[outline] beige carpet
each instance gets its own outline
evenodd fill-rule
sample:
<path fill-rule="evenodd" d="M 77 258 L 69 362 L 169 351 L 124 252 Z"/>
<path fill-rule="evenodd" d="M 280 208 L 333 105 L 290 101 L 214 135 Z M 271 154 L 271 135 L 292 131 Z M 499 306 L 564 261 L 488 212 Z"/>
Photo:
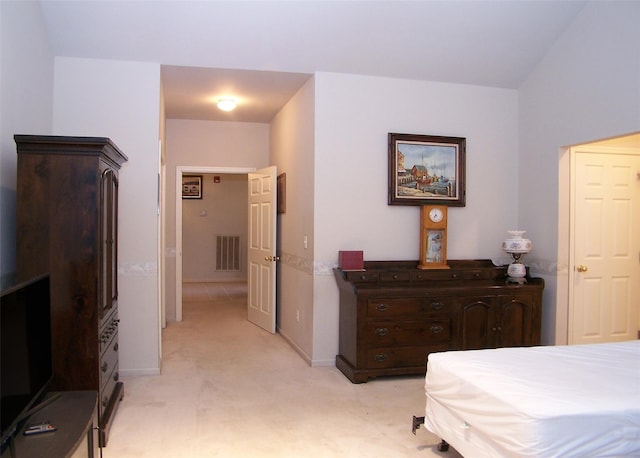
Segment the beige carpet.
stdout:
<path fill-rule="evenodd" d="M 192 458 L 225 457 L 427 457 L 443 456 L 454 458 L 461 457 L 452 449 L 445 454 L 435 450 L 439 439 L 421 427 L 415 437 L 411 432 L 411 418 L 424 412 L 423 377 L 380 378 L 364 384 L 353 384 L 334 367 L 311 367 L 278 335 L 271 335 L 246 321 L 246 284 L 185 284 L 182 323 L 169 323 L 163 334 L 163 363 L 161 376 L 125 377 L 125 395 L 112 428 L 108 446 L 103 452 L 103 458 L 150 457 Z"/>

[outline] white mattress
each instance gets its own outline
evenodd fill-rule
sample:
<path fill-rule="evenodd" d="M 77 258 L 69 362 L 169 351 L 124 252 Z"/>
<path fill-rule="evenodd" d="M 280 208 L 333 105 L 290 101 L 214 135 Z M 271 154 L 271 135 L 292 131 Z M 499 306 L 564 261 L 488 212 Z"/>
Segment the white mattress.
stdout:
<path fill-rule="evenodd" d="M 458 452 L 467 457 L 619 457 L 640 456 L 640 341 L 601 344 L 443 352 L 429 354 L 425 387 L 427 397 L 425 423 L 426 428 L 451 444 Z"/>

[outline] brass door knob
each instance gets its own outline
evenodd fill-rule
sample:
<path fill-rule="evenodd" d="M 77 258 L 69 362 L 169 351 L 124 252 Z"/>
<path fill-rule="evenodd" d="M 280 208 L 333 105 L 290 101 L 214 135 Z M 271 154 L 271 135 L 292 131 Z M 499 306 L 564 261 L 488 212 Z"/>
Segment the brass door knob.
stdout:
<path fill-rule="evenodd" d="M 583 265 L 578 265 L 577 267 L 577 271 L 580 272 L 586 272 L 588 271 L 588 267 Z"/>

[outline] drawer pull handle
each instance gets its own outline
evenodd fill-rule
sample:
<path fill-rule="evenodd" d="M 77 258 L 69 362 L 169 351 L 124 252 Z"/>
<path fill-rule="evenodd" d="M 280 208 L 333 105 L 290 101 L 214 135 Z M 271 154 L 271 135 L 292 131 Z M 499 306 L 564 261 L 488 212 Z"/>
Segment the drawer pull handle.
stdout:
<path fill-rule="evenodd" d="M 104 362 L 101 367 L 102 372 L 106 372 L 108 368 L 108 366 L 107 362 Z"/>
<path fill-rule="evenodd" d="M 376 309 L 379 311 L 385 311 L 389 309 L 390 308 L 389 305 L 382 303 L 380 303 L 376 305 Z"/>
<path fill-rule="evenodd" d="M 376 335 L 381 336 L 385 336 L 389 334 L 388 328 L 376 328 L 375 333 Z"/>
<path fill-rule="evenodd" d="M 458 278 L 458 274 L 457 273 L 453 273 L 451 276 L 452 279 L 456 279 Z"/>
<path fill-rule="evenodd" d="M 439 310 L 443 308 L 444 306 L 444 304 L 443 303 L 439 301 L 436 301 L 431 303 L 431 308 L 434 310 Z"/>
<path fill-rule="evenodd" d="M 399 279 L 398 278 L 398 275 L 396 274 L 394 274 L 392 278 L 395 280 Z"/>
<path fill-rule="evenodd" d="M 360 278 L 362 280 L 366 280 L 367 276 L 366 278 L 366 275 L 361 275 Z"/>
<path fill-rule="evenodd" d="M 438 334 L 444 331 L 444 327 L 441 325 L 432 325 L 430 329 L 433 334 Z"/>
<path fill-rule="evenodd" d="M 386 361 L 388 359 L 388 355 L 384 354 L 376 354 L 374 357 L 375 361 L 380 362 Z"/>

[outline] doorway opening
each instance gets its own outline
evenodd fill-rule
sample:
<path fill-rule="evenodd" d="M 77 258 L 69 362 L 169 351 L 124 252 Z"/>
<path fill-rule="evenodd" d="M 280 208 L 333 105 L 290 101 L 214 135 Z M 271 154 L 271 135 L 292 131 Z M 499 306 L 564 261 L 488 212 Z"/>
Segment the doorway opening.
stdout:
<path fill-rule="evenodd" d="M 176 233 L 176 251 L 175 300 L 176 308 L 175 313 L 177 322 L 182 321 L 183 271 L 183 202 L 181 189 L 183 175 L 214 174 L 218 175 L 231 174 L 243 174 L 247 175 L 257 169 L 253 168 L 219 167 L 188 166 L 176 166 L 176 190 L 175 194 L 176 198 L 176 217 L 175 221 Z"/>

